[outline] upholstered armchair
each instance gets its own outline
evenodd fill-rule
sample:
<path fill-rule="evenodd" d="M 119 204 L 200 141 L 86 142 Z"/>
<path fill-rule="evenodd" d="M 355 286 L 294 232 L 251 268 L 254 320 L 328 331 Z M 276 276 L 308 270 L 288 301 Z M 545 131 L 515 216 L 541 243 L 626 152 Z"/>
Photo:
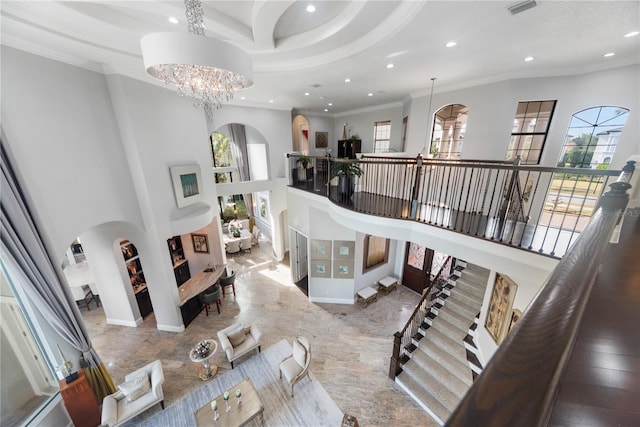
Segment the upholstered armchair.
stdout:
<path fill-rule="evenodd" d="M 162 366 L 159 359 L 127 375 L 124 383 L 118 385 L 118 390 L 116 393 L 106 396 L 103 401 L 101 422 L 102 426 L 114 427 L 122 424 L 158 403 L 159 403 L 164 410 L 164 399 L 162 385 L 164 381 L 164 376 Z"/>
<path fill-rule="evenodd" d="M 303 337 L 296 337 L 293 343 L 292 355 L 284 359 L 279 366 L 280 374 L 280 378 L 285 377 L 291 388 L 291 396 L 293 399 L 294 391 L 293 393 L 294 385 L 308 375 L 311 358 L 311 354 L 310 345 L 307 339 Z"/>
<path fill-rule="evenodd" d="M 230 326 L 218 332 L 217 335 L 222 348 L 231 364 L 232 370 L 234 367 L 234 361 L 257 348 L 259 353 L 261 350 L 261 337 L 262 333 L 256 325 L 244 326 L 239 323 Z"/>

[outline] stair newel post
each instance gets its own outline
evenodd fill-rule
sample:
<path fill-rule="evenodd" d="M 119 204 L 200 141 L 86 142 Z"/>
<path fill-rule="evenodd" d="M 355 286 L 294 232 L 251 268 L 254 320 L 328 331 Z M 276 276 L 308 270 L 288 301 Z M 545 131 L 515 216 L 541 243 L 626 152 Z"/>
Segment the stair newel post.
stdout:
<path fill-rule="evenodd" d="M 394 335 L 394 341 L 393 352 L 390 361 L 389 376 L 393 381 L 399 373 L 400 369 L 399 368 L 400 351 L 401 347 L 401 342 L 403 334 L 400 332 L 396 332 Z"/>
<path fill-rule="evenodd" d="M 417 214 L 418 200 L 420 189 L 420 178 L 422 174 L 423 160 L 422 156 L 418 155 L 416 158 L 416 170 L 414 178 L 414 182 L 412 190 L 412 199 L 411 206 L 410 219 L 417 219 Z"/>

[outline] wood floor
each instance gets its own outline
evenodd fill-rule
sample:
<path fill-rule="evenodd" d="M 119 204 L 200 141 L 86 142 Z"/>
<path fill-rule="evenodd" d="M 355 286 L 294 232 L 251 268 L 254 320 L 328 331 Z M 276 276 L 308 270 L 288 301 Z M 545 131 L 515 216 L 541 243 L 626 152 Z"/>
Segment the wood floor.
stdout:
<path fill-rule="evenodd" d="M 563 380 L 556 406 L 550 421 L 549 426 L 624 426 L 635 427 L 640 426 L 640 209 L 627 212 L 619 243 L 611 246 L 594 286 L 586 311 L 587 315 L 581 326 L 576 344 Z"/>

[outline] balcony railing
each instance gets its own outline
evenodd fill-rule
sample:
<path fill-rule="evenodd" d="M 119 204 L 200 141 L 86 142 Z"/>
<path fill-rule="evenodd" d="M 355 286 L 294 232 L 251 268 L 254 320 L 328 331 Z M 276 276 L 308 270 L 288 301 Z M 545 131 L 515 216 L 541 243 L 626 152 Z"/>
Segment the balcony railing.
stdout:
<path fill-rule="evenodd" d="M 526 166 L 501 161 L 465 160 L 441 160 L 393 157 L 363 157 L 358 160 L 337 159 L 329 157 L 311 157 L 307 168 L 301 168 L 298 160 L 302 155 L 289 154 L 291 177 L 290 186 L 325 196 L 342 207 L 367 214 L 414 221 L 557 258 L 561 258 L 587 225 L 604 190 L 622 171 Z"/>
<path fill-rule="evenodd" d="M 558 264 L 545 284 L 522 317 L 502 343 L 456 409 L 446 422 L 446 426 L 543 426 L 548 424 L 559 391 L 559 387 L 572 352 L 594 283 L 613 230 L 619 222 L 628 200 L 629 181 L 634 168 L 633 162 L 628 162 L 618 180 L 610 185 L 611 189 L 602 196 L 589 223 L 575 243 Z M 608 422 L 601 419 L 603 426 Z"/>

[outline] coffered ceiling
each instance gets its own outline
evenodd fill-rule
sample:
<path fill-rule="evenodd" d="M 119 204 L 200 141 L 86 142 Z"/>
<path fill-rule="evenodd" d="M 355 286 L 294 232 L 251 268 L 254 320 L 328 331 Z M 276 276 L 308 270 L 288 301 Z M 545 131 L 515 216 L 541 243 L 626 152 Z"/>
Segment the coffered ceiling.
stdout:
<path fill-rule="evenodd" d="M 207 36 L 223 39 L 249 52 L 254 64 L 254 86 L 235 97 L 233 104 L 298 110 L 329 114 L 337 114 L 377 105 L 399 102 L 411 95 L 428 94 L 432 77 L 436 77 L 436 92 L 513 78 L 555 76 L 588 72 L 640 62 L 640 36 L 624 37 L 627 33 L 640 30 L 640 1 L 577 1 L 537 0 L 537 6 L 514 15 L 507 9 L 519 1 L 250 1 L 203 1 Z M 23 1 L 4 0 L 0 3 L 2 44 L 103 73 L 116 73 L 156 84 L 144 71 L 139 41 L 147 33 L 162 31 L 187 32 L 183 1 Z M 306 11 L 309 4 L 315 5 L 315 12 Z M 178 24 L 169 23 L 169 17 L 178 18 Z M 451 40 L 458 43 L 453 47 L 445 47 Z"/>

